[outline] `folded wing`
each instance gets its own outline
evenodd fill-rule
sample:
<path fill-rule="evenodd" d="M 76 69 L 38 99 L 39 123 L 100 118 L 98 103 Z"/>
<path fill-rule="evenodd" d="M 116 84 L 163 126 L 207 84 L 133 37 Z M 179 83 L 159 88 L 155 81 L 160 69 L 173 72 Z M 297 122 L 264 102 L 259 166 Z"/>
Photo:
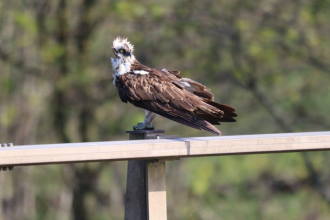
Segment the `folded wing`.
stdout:
<path fill-rule="evenodd" d="M 213 101 L 213 96 L 209 89 L 199 83 L 189 79 L 179 77 L 179 76 L 168 71 L 159 70 L 146 67 L 144 70 L 149 72 L 149 74 L 134 74 L 133 72 L 121 75 L 117 77 L 116 84 L 120 97 L 123 102 L 129 102 L 138 107 L 151 111 L 164 117 L 190 127 L 211 132 L 220 136 L 220 131 L 212 125 L 218 125 L 222 122 L 230 122 L 235 121 L 236 113 L 234 113 L 235 109 L 227 105 L 220 104 Z"/>

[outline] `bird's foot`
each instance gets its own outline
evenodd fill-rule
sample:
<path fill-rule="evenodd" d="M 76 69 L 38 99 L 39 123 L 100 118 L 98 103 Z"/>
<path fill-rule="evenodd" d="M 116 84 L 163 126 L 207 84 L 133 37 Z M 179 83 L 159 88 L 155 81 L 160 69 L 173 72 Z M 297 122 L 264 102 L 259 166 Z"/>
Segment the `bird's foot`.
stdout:
<path fill-rule="evenodd" d="M 133 126 L 133 129 L 136 130 L 154 130 L 154 127 L 150 125 L 146 125 L 146 124 L 142 122 L 143 123 L 138 123 L 137 125 Z"/>

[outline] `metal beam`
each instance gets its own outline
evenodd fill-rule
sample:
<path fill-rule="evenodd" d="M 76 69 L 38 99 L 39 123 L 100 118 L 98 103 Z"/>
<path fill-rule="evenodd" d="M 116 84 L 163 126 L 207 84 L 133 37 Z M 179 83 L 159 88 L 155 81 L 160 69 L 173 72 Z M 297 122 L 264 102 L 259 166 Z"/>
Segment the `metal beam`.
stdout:
<path fill-rule="evenodd" d="M 67 163 L 112 160 L 132 160 L 141 159 L 193 157 L 199 156 L 222 155 L 234 155 L 245 154 L 268 153 L 292 152 L 305 151 L 330 150 L 330 132 L 307 132 L 305 133 L 264 134 L 262 135 L 252 135 L 204 137 L 195 137 L 166 140 L 167 139 L 151 140 L 117 141 L 105 142 L 74 143 L 64 144 L 31 145 L 21 146 L 16 146 L 8 148 L 0 148 L 0 166 L 36 165 L 41 164 Z"/>

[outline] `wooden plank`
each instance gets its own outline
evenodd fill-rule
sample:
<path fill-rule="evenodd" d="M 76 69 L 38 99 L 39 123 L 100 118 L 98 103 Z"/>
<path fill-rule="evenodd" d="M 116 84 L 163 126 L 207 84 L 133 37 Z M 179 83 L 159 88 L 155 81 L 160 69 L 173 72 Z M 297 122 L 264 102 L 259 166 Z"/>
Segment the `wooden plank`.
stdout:
<path fill-rule="evenodd" d="M 111 160 L 154 159 L 152 158 L 190 157 L 216 155 L 234 155 L 245 154 L 268 153 L 290 152 L 324 150 L 330 150 L 330 132 L 307 132 L 305 133 L 267 134 L 259 135 L 250 135 L 214 137 L 197 137 L 173 139 L 169 140 L 164 139 L 150 140 L 121 141 L 101 142 L 61 144 L 36 145 L 16 146 L 8 148 L 0 148 L 0 166 L 9 166 L 42 164 L 65 163 Z"/>
<path fill-rule="evenodd" d="M 167 218 L 167 214 L 166 191 L 166 182 L 165 165 L 165 161 L 155 161 L 153 162 L 148 162 L 147 165 L 148 172 L 147 173 L 148 186 L 147 190 L 148 196 L 148 219 L 151 220 L 166 220 Z"/>

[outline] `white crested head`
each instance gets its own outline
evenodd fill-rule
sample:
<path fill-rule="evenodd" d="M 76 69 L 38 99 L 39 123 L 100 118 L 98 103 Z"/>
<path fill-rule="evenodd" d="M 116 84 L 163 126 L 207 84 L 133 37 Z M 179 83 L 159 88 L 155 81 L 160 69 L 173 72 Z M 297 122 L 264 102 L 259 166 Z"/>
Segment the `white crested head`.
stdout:
<path fill-rule="evenodd" d="M 119 51 L 120 49 L 124 49 L 129 52 L 132 53 L 134 52 L 134 46 L 126 39 L 128 38 L 118 37 L 113 41 L 113 48 Z"/>
<path fill-rule="evenodd" d="M 111 59 L 113 69 L 115 72 L 115 76 L 124 74 L 130 71 L 131 67 L 135 60 L 135 56 L 133 54 L 134 50 L 134 46 L 126 39 L 128 38 L 117 37 L 113 42 L 112 50 L 116 57 Z"/>
<path fill-rule="evenodd" d="M 134 55 L 133 54 L 134 50 L 134 46 L 126 39 L 128 38 L 117 37 L 113 42 L 112 50 L 116 57 L 117 62 L 122 63 L 134 63 L 135 59 Z"/>

